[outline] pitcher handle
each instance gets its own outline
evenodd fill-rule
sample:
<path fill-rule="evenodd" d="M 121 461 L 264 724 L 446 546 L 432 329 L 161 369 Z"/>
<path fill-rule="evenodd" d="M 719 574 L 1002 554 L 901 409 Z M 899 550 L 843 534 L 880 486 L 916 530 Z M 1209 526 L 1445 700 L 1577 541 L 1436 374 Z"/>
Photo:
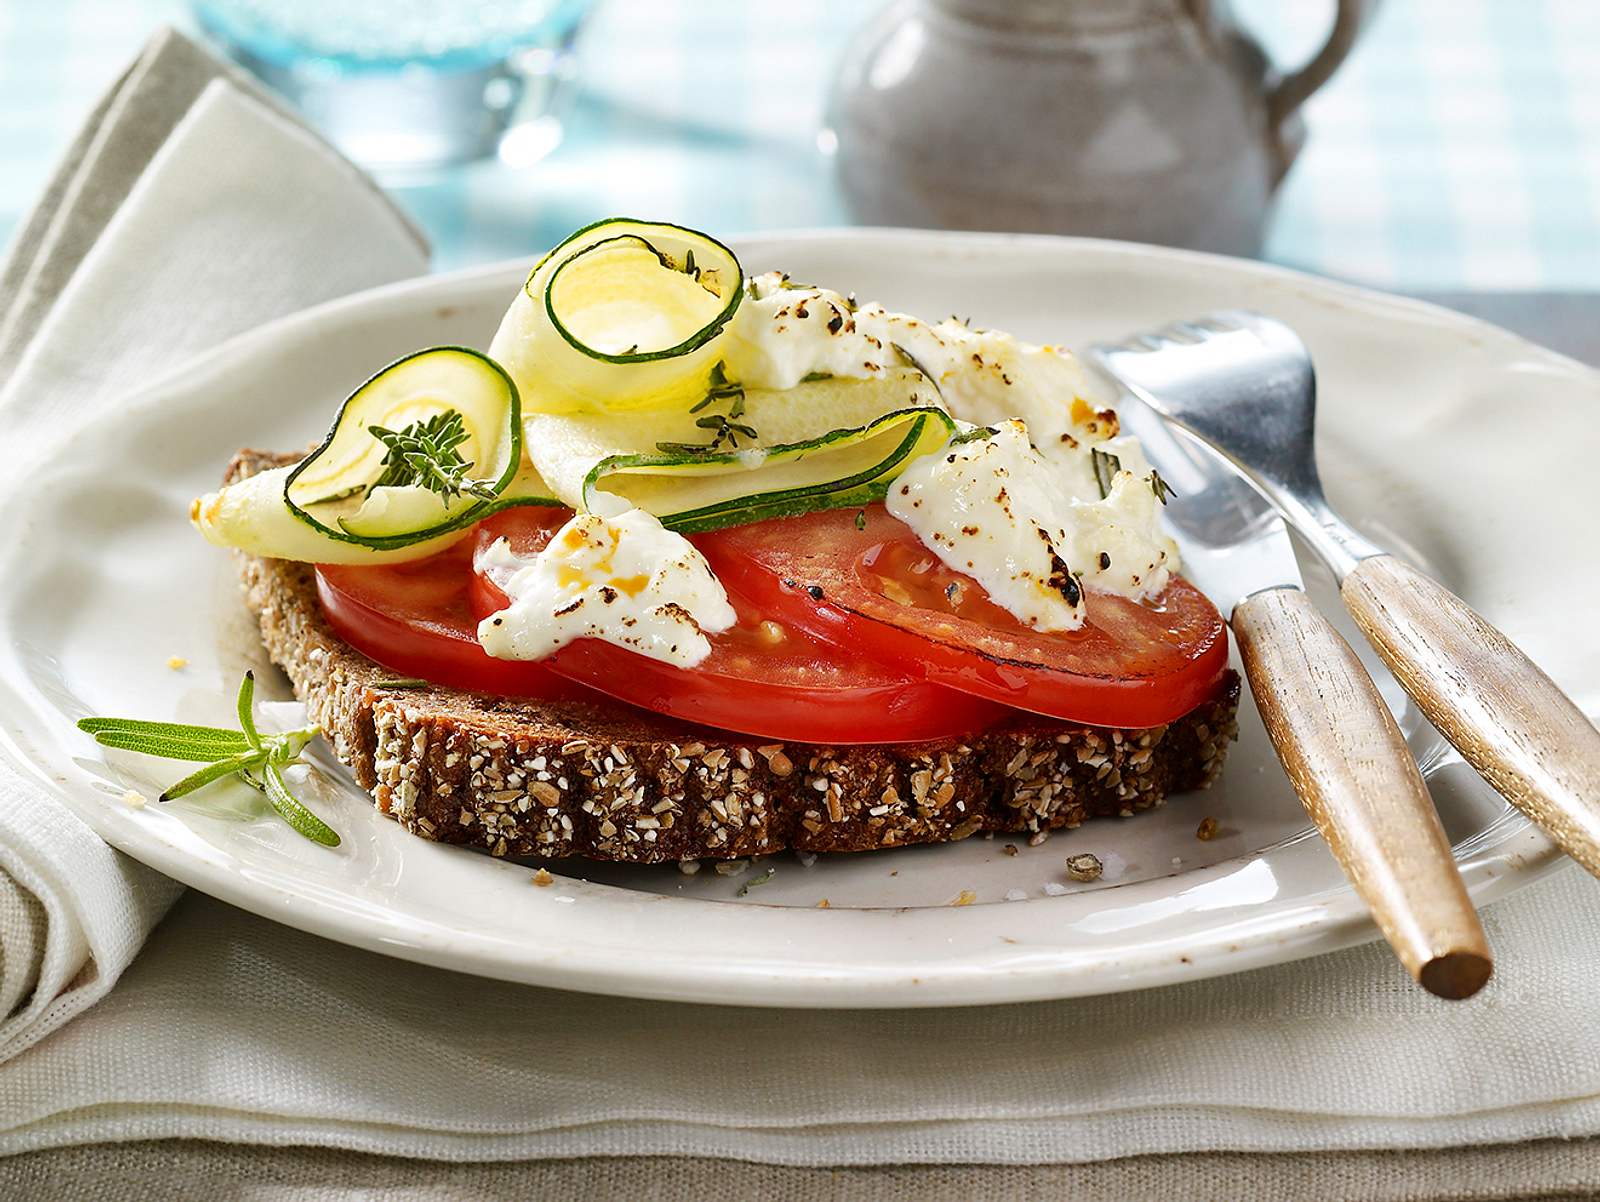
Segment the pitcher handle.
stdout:
<path fill-rule="evenodd" d="M 1339 0 L 1333 27 L 1324 45 L 1305 66 L 1283 78 L 1268 95 L 1268 113 L 1271 127 L 1277 129 L 1329 80 L 1350 52 L 1363 28 L 1377 6 L 1377 0 Z"/>

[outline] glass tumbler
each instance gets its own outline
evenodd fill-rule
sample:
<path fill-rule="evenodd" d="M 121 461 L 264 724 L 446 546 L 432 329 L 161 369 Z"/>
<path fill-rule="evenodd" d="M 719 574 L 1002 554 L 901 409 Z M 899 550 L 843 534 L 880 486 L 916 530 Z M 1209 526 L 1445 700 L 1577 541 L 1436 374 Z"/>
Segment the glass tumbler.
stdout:
<path fill-rule="evenodd" d="M 290 101 L 351 158 L 372 170 L 405 172 L 469 161 L 498 153 L 521 164 L 539 158 L 559 142 L 561 112 L 573 69 L 572 46 L 592 0 L 193 0 L 199 26 L 237 61 Z"/>

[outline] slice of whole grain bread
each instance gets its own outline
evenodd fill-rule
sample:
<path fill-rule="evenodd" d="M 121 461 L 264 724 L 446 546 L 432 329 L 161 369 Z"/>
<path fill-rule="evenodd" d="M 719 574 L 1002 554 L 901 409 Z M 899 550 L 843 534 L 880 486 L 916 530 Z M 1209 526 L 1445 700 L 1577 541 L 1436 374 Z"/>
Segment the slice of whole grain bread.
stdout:
<path fill-rule="evenodd" d="M 239 555 L 247 603 L 258 619 L 265 645 L 343 761 L 384 812 L 414 834 L 503 856 L 569 857 L 638 862 L 741 857 L 783 851 L 859 851 L 961 839 L 986 831 L 1042 836 L 1094 816 L 1128 816 L 1212 783 L 1235 731 L 1239 680 L 1230 672 L 1219 697 L 1169 725 L 1140 731 L 1090 727 L 1024 714 L 971 737 L 934 743 L 839 746 L 787 744 L 693 726 L 619 703 L 550 702 L 477 695 L 445 687 L 407 688 L 384 684 L 395 676 L 342 641 L 323 618 L 311 565 Z M 242 450 L 228 467 L 228 481 L 291 461 L 294 457 Z"/>

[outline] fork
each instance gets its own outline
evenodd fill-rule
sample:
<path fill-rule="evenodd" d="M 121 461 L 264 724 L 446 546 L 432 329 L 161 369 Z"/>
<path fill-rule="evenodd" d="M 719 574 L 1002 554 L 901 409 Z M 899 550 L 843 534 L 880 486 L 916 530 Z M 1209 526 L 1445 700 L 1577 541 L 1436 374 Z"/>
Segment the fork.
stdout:
<path fill-rule="evenodd" d="M 1344 605 L 1375 650 L 1419 708 L 1481 776 L 1592 874 L 1600 877 L 1600 730 L 1524 652 L 1449 589 L 1353 530 L 1327 502 L 1316 465 L 1314 447 L 1316 389 L 1311 354 L 1287 325 L 1253 312 L 1230 309 L 1135 336 L 1117 345 L 1122 381 L 1170 421 L 1207 442 L 1235 463 L 1335 574 Z"/>

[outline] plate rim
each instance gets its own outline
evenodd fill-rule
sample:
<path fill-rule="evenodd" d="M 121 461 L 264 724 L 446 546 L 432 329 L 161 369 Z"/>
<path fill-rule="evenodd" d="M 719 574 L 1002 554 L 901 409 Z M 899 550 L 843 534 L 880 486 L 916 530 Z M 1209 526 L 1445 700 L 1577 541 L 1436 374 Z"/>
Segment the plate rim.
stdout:
<path fill-rule="evenodd" d="M 1049 963 L 999 972 L 985 964 L 947 966 L 937 985 L 903 970 L 881 975 L 769 974 L 747 969 L 721 975 L 697 966 L 690 975 L 656 972 L 644 979 L 633 964 L 561 965 L 559 980 L 535 956 L 515 963 L 468 955 L 423 939 L 400 943 L 338 910 L 316 916 L 264 897 L 241 876 L 152 834 L 100 798 L 82 798 L 24 746 L 9 714 L 23 704 L 8 664 L 0 679 L 6 717 L 0 724 L 0 750 L 112 844 L 173 878 L 250 911 L 342 942 L 460 971 L 622 996 L 804 1007 L 904 1007 L 1010 1003 L 1159 986 L 1304 958 L 1377 939 L 1378 931 L 1348 885 L 1336 891 L 1306 930 L 1266 932 L 1219 949 L 1194 945 L 1166 965 L 1136 964 L 1089 973 Z M 1219 265 L 1261 279 L 1275 279 L 1308 288 L 1313 299 L 1422 319 L 1437 328 L 1496 341 L 1512 353 L 1578 373 L 1600 396 L 1600 372 L 1501 327 L 1437 305 L 1283 267 L 1220 255 L 1107 240 L 1037 234 L 973 233 L 860 227 L 755 232 L 727 239 L 738 247 L 808 242 L 934 244 L 980 254 L 985 247 L 1048 244 L 1064 253 L 1113 251 L 1136 259 Z M 349 314 L 477 287 L 532 265 L 533 255 L 383 285 L 289 314 L 232 338 L 137 389 L 121 406 L 120 421 L 135 422 L 188 377 L 200 377 L 219 363 L 264 352 L 300 331 Z M 1493 901 L 1557 869 L 1564 862 L 1550 841 L 1518 814 L 1503 819 L 1521 827 L 1507 832 L 1471 884 L 1475 902 Z M 1182 875 L 1194 877 L 1250 862 L 1255 852 Z M 57 462 L 59 443 L 53 438 L 38 460 L 40 470 Z M 749 912 L 795 910 L 757 903 L 738 908 Z M 3 490 L 8 497 L 25 486 L 31 471 Z M 737 997 L 716 997 L 731 981 L 741 987 Z M 674 904 L 719 905 L 698 899 L 670 898 Z M 870 910 L 838 910 L 835 915 L 884 913 Z M 62 433 L 63 442 L 82 426 L 75 423 Z M 961 923 L 959 910 L 943 918 Z M 1043 906 L 1058 899 L 1032 899 Z"/>

